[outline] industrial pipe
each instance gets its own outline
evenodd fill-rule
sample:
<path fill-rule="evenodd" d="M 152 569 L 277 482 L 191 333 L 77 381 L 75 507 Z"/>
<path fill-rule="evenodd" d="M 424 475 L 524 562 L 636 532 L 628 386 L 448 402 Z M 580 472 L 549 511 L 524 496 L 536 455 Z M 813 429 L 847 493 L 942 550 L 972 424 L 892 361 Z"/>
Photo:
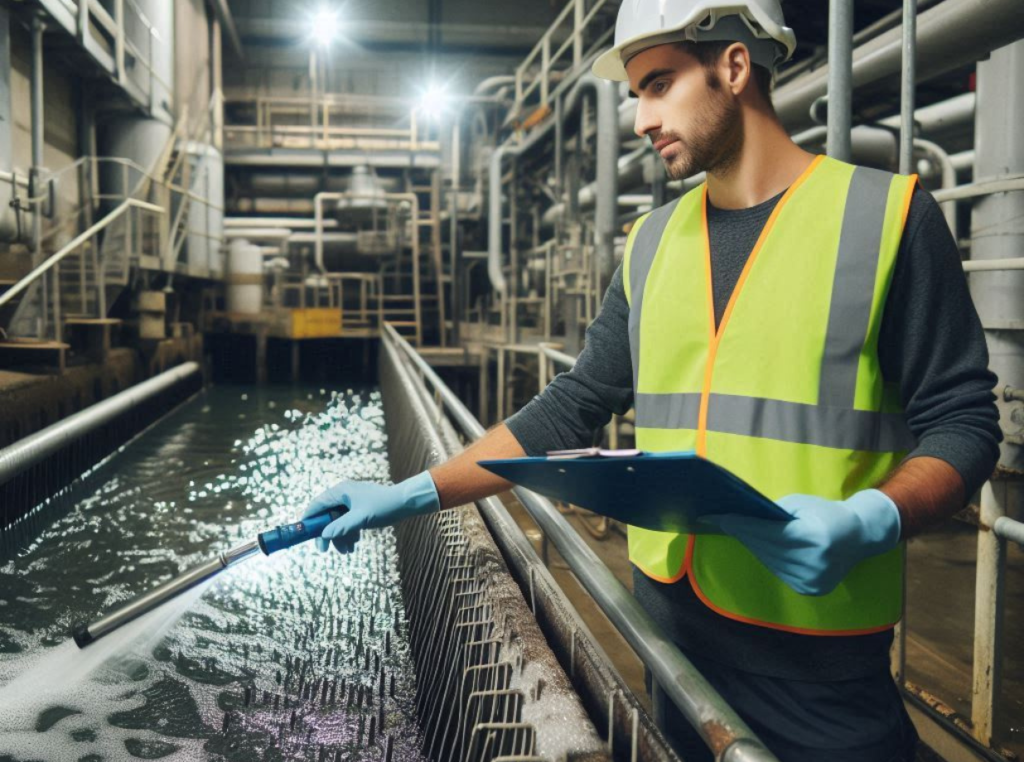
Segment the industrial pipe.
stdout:
<path fill-rule="evenodd" d="M 224 230 L 224 238 L 240 238 L 270 240 L 285 240 L 292 236 L 293 232 L 291 229 L 280 227 L 261 227 L 246 228 L 235 227 Z"/>
<path fill-rule="evenodd" d="M 917 44 L 917 80 L 922 81 L 983 58 L 991 52 L 1024 36 L 1024 28 L 1020 23 L 1020 0 L 945 0 L 918 15 Z M 790 130 L 797 131 L 814 126 L 809 111 L 814 102 L 828 93 L 828 65 L 786 83 L 775 90 L 772 100 L 778 117 Z M 866 85 L 897 73 L 901 70 L 902 30 L 898 26 L 854 50 L 853 88 Z M 946 119 L 959 120 L 962 115 L 973 116 L 975 93 L 967 93 L 944 102 L 917 110 L 914 117 L 924 134 L 944 128 Z M 625 101 L 621 116 L 621 124 L 631 127 L 635 118 L 636 102 Z M 899 116 L 881 121 L 887 126 L 899 127 Z"/>
<path fill-rule="evenodd" d="M 187 362 L 89 407 L 19 441 L 0 451 L 0 484 L 4 484 L 25 471 L 52 456 L 66 446 L 97 428 L 110 422 L 156 395 L 161 393 L 201 370 L 196 362 Z"/>
<path fill-rule="evenodd" d="M 828 57 L 829 63 L 827 140 L 827 152 L 830 157 L 847 162 L 851 161 L 852 149 L 850 132 L 852 123 L 852 63 L 853 41 L 853 0 L 830 0 L 829 7 Z"/>
<path fill-rule="evenodd" d="M 506 156 L 517 157 L 526 153 L 539 143 L 551 130 L 555 124 L 555 120 L 549 120 L 544 124 L 534 129 L 522 144 L 514 145 L 514 137 L 495 149 L 490 158 L 488 183 L 489 187 L 488 210 L 488 253 L 487 266 L 489 279 L 493 289 L 503 296 L 507 293 L 507 284 L 503 273 L 502 250 L 502 163 Z"/>
<path fill-rule="evenodd" d="M 614 269 L 614 243 L 619 181 L 618 161 L 619 157 L 619 99 L 617 83 L 598 78 L 589 73 L 579 79 L 565 97 L 561 115 L 563 122 L 573 114 L 585 90 L 593 92 L 597 102 L 597 189 L 595 219 L 595 247 L 600 277 L 606 281 L 610 278 Z"/>
<path fill-rule="evenodd" d="M 474 96 L 481 96 L 498 87 L 503 87 L 515 84 L 517 78 L 513 75 L 496 75 L 484 79 L 474 88 Z"/>
<path fill-rule="evenodd" d="M 229 217 L 224 220 L 225 229 L 240 228 L 285 228 L 293 230 L 300 229 L 311 229 L 316 227 L 316 220 L 312 218 L 272 217 Z M 321 223 L 323 228 L 333 228 L 339 224 L 336 220 L 323 220 Z"/>
<path fill-rule="evenodd" d="M 946 190 L 956 187 L 957 181 L 957 172 L 949 154 L 939 145 L 931 141 L 920 139 L 914 139 L 913 144 L 916 149 L 923 151 L 939 166 L 941 174 L 941 189 Z M 956 200 L 951 200 L 940 203 L 948 226 L 955 239 L 957 232 L 957 210 Z"/>
<path fill-rule="evenodd" d="M 914 114 L 914 125 L 919 130 L 921 135 L 928 136 L 961 126 L 970 125 L 974 118 L 977 99 L 976 93 L 968 92 L 931 105 L 915 109 Z M 900 115 L 895 115 L 878 121 L 880 125 L 896 129 L 900 127 Z"/>
<path fill-rule="evenodd" d="M 630 188 L 640 185 L 644 182 L 644 160 L 651 155 L 651 148 L 646 144 L 627 154 L 620 156 L 617 160 L 617 183 L 619 188 Z M 579 209 L 588 208 L 594 205 L 596 199 L 599 195 L 599 184 L 596 180 L 580 189 L 577 196 L 577 202 Z M 542 216 L 542 222 L 546 225 L 553 225 L 566 214 L 566 202 L 559 202 L 546 209 Z M 619 194 L 619 204 L 623 196 Z"/>
<path fill-rule="evenodd" d="M 565 98 L 564 104 L 556 110 L 559 117 L 534 130 L 522 144 L 516 146 L 511 140 L 496 148 L 491 157 L 489 171 L 488 274 L 492 287 L 500 294 L 505 295 L 508 287 L 503 273 L 502 240 L 502 165 L 506 156 L 519 157 L 536 145 L 554 126 L 559 131 L 561 125 L 572 113 L 585 89 L 590 89 L 596 94 L 598 127 L 597 210 L 595 214 L 596 246 L 600 271 L 603 278 L 609 278 L 614 268 L 614 243 L 618 180 L 618 93 L 616 84 L 587 74 L 580 78 Z"/>
<path fill-rule="evenodd" d="M 505 154 L 511 151 L 506 144 L 496 148 L 491 155 L 489 168 L 488 227 L 488 247 L 487 270 L 489 279 L 493 289 L 502 297 L 506 296 L 507 284 L 503 270 L 502 253 L 503 209 L 502 198 L 502 165 Z"/>
<path fill-rule="evenodd" d="M 915 94 L 917 59 L 917 0 L 903 0 L 903 21 L 901 33 L 902 48 L 901 55 L 901 94 L 899 172 L 905 175 L 911 174 L 913 163 Z"/>
<path fill-rule="evenodd" d="M 1024 25 L 1020 24 L 1021 0 L 946 0 L 919 15 L 917 21 L 917 79 L 923 81 L 981 59 L 992 51 L 1024 37 Z M 778 88 L 773 97 L 776 112 L 783 123 L 792 130 L 811 126 L 810 108 L 816 100 L 827 94 L 828 70 L 826 65 Z M 901 70 L 902 28 L 897 26 L 854 50 L 853 87 L 861 87 L 897 73 Z"/>

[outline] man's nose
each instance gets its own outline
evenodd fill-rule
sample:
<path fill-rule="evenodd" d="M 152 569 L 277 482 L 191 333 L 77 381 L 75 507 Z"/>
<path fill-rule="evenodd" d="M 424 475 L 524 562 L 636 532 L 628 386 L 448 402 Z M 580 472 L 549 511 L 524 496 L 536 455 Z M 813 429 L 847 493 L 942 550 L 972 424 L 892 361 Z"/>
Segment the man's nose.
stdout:
<path fill-rule="evenodd" d="M 634 126 L 635 135 L 642 138 L 647 136 L 652 132 L 660 128 L 660 122 L 649 106 L 645 106 L 643 99 L 639 99 Z"/>

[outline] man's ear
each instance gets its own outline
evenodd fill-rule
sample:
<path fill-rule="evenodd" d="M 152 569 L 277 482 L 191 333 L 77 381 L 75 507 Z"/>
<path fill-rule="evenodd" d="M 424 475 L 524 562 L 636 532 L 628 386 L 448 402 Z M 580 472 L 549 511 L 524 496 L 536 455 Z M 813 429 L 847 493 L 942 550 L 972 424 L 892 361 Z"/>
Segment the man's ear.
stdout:
<path fill-rule="evenodd" d="M 723 79 L 723 84 L 734 96 L 738 96 L 747 89 L 753 76 L 752 66 L 749 51 L 743 43 L 736 42 L 730 45 L 724 52 L 720 60 L 720 74 Z"/>

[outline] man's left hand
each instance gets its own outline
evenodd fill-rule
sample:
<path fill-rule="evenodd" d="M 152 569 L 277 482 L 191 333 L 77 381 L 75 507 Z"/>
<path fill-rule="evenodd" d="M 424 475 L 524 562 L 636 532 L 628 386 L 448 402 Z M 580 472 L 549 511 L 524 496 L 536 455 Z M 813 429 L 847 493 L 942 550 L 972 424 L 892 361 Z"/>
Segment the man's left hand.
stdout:
<path fill-rule="evenodd" d="M 731 514 L 704 517 L 703 521 L 715 525 L 744 544 L 766 567 L 798 593 L 809 595 L 823 595 L 831 592 L 856 565 L 865 559 L 885 552 L 896 546 L 900 538 L 900 515 L 896 504 L 882 491 L 871 489 L 856 493 L 845 501 L 834 501 L 815 496 L 796 494 L 779 499 L 777 503 L 794 517 L 789 521 L 764 520 Z"/>

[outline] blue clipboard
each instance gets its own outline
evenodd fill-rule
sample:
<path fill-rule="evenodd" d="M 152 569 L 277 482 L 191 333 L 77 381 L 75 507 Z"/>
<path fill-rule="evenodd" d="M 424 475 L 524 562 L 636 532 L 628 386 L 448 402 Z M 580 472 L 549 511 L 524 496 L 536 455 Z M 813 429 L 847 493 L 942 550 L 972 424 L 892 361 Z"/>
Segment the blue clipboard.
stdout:
<path fill-rule="evenodd" d="M 650 453 L 627 451 L 620 455 L 613 451 L 582 451 L 589 454 L 479 461 L 479 465 L 510 481 L 553 499 L 561 500 L 631 525 L 655 531 L 717 533 L 713 527 L 698 522 L 702 516 L 719 514 L 737 514 L 760 518 L 786 521 L 792 518 L 789 513 L 731 472 L 692 452 Z"/>

